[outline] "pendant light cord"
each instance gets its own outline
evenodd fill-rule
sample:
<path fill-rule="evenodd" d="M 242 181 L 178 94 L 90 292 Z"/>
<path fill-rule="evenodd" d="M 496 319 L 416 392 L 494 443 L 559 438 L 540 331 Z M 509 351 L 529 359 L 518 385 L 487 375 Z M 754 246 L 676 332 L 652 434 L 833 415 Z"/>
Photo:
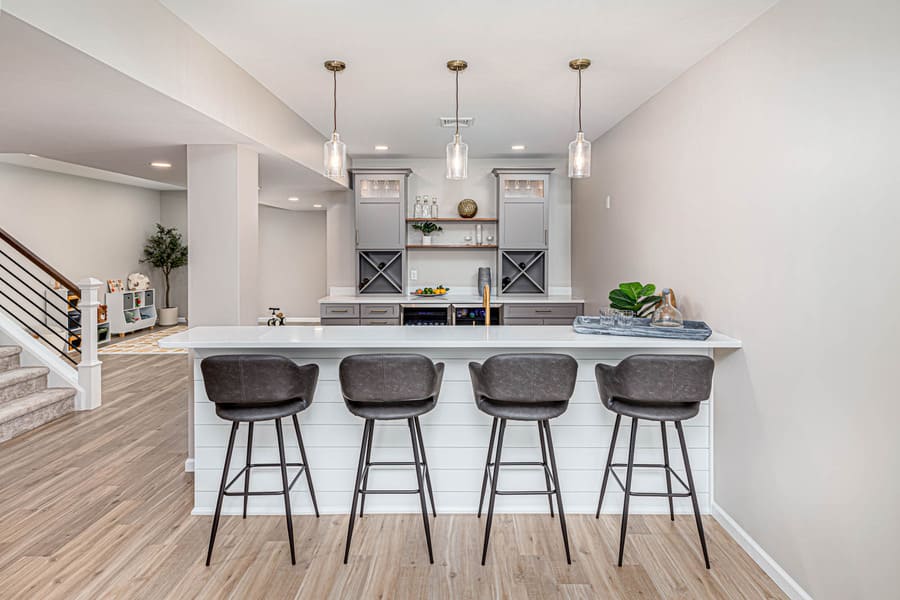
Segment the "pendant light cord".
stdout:
<path fill-rule="evenodd" d="M 457 137 L 459 134 L 459 87 L 458 83 L 459 77 L 459 70 L 455 70 L 455 85 L 456 107 L 455 118 L 455 133 Z"/>
<path fill-rule="evenodd" d="M 579 132 L 583 132 L 582 125 L 582 69 L 578 68 L 578 128 Z"/>
<path fill-rule="evenodd" d="M 337 71 L 333 70 L 333 107 L 333 134 L 337 132 L 337 126 L 336 128 L 337 120 L 337 104 L 336 81 L 336 75 Z"/>

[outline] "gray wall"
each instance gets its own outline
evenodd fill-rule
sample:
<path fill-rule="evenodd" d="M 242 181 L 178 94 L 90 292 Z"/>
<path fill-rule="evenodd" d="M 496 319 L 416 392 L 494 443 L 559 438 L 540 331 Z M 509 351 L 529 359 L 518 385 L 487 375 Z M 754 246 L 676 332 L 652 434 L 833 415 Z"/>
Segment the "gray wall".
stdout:
<path fill-rule="evenodd" d="M 159 222 L 166 227 L 174 227 L 181 233 L 184 243 L 188 243 L 187 196 L 185 191 L 162 191 L 160 195 L 160 213 Z M 170 300 L 173 306 L 179 307 L 179 317 L 188 318 L 187 267 L 176 269 L 170 276 Z M 164 298 L 164 287 L 160 287 L 160 299 Z M 162 280 L 161 274 L 158 279 Z"/>
<path fill-rule="evenodd" d="M 13 165 L 0 163 L 0 226 L 74 282 L 90 275 L 102 280 L 124 278 L 135 271 L 150 274 L 155 286 L 159 288 L 161 280 L 148 266 L 139 263 L 145 241 L 160 217 L 160 195 L 158 191 Z"/>
<path fill-rule="evenodd" d="M 715 501 L 815 599 L 895 598 L 900 581 L 896 558 L 900 555 L 900 438 L 897 434 L 900 413 L 895 376 L 900 313 L 894 306 L 900 293 L 900 203 L 896 145 L 900 135 L 900 4 L 887 1 L 862 2 L 784 0 L 669 86 L 593 144 L 593 177 L 573 186 L 573 281 L 595 308 L 618 281 L 637 279 L 673 287 L 688 314 L 744 341 L 744 350 L 719 356 L 715 396 Z M 605 209 L 605 195 L 612 195 L 612 209 Z"/>
<path fill-rule="evenodd" d="M 319 317 L 318 299 L 326 295 L 326 211 L 294 211 L 259 205 L 259 268 L 258 315 L 268 315 L 268 306 L 279 306 L 288 317 Z"/>

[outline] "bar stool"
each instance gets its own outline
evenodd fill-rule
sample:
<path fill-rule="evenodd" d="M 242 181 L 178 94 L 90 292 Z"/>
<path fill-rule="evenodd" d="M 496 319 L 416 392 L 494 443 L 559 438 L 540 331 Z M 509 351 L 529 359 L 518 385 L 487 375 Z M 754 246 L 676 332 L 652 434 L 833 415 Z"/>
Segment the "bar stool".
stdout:
<path fill-rule="evenodd" d="M 300 366 L 285 357 L 268 355 L 222 355 L 205 358 L 200 364 L 208 399 L 215 403 L 217 416 L 232 423 L 210 536 L 206 565 L 209 566 L 219 522 L 224 496 L 243 496 L 243 519 L 247 514 L 248 496 L 283 495 L 292 564 L 296 564 L 290 500 L 290 490 L 304 471 L 316 517 L 319 516 L 313 484 L 301 435 L 297 414 L 310 406 L 316 387 L 319 368 L 314 364 Z M 280 460 L 278 463 L 251 463 L 254 423 L 274 419 Z M 281 491 L 249 491 L 250 471 L 258 467 L 280 467 L 283 486 Z M 241 422 L 248 423 L 246 464 L 229 482 L 228 476 L 237 430 Z M 281 418 L 292 417 L 302 463 L 286 463 Z M 243 492 L 231 492 L 227 490 L 243 475 Z M 300 467 L 296 475 L 288 484 L 287 467 Z"/>
<path fill-rule="evenodd" d="M 625 494 L 621 525 L 618 566 L 622 566 L 628 518 L 629 498 L 633 496 L 668 497 L 670 517 L 674 522 L 673 498 L 690 496 L 706 569 L 710 568 L 708 552 L 683 430 L 681 422 L 698 414 L 701 402 L 709 398 L 715 361 L 706 356 L 678 355 L 634 355 L 623 360 L 615 367 L 603 364 L 596 364 L 595 372 L 601 398 L 605 406 L 617 414 L 602 482 L 596 517 L 599 516 L 610 472 Z M 664 464 L 635 464 L 634 459 L 636 437 L 639 419 L 660 421 Z M 665 470 L 667 489 L 665 493 L 631 491 L 632 475 L 634 468 L 661 468 Z M 673 422 L 678 433 L 687 483 L 670 467 L 665 424 L 669 421 Z M 612 463 L 614 449 L 622 416 L 632 417 L 627 463 Z M 672 476 L 687 490 L 682 493 L 672 493 Z M 624 486 L 615 471 L 615 467 L 627 467 Z"/>
<path fill-rule="evenodd" d="M 366 494 L 419 494 L 429 560 L 433 565 L 433 556 L 430 529 L 425 494 L 427 488 L 434 516 L 436 512 L 433 493 L 419 417 L 435 408 L 440 391 L 444 367 L 443 363 L 434 363 L 425 356 L 414 354 L 363 354 L 344 357 L 339 366 L 339 376 L 345 404 L 351 413 L 365 420 L 343 562 L 347 564 L 349 555 L 358 499 L 360 504 L 359 517 L 363 515 Z M 375 421 L 406 419 L 409 428 L 413 457 L 413 462 L 375 462 L 371 460 Z M 367 486 L 369 471 L 372 466 L 411 466 L 415 468 L 418 485 L 414 490 L 369 490 Z"/>
<path fill-rule="evenodd" d="M 496 495 L 547 495 L 552 518 L 554 494 L 556 499 L 567 563 L 571 564 L 567 529 L 549 420 L 561 416 L 566 410 L 576 382 L 577 363 L 571 356 L 558 354 L 502 354 L 490 357 L 482 364 L 471 362 L 469 366 L 476 406 L 483 412 L 493 417 L 493 422 L 482 484 L 478 513 L 481 518 L 485 492 L 489 480 L 491 486 L 481 565 L 485 564 L 489 542 Z M 505 430 L 508 420 L 537 422 L 542 454 L 541 462 L 500 462 Z M 497 490 L 500 466 L 540 466 L 544 471 L 546 490 Z M 496 455 L 492 457 L 496 438 Z"/>

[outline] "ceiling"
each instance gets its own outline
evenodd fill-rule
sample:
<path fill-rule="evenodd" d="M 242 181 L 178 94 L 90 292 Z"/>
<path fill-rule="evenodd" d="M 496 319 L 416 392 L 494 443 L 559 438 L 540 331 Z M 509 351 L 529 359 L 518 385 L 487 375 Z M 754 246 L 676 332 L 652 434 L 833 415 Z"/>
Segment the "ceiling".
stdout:
<path fill-rule="evenodd" d="M 338 76 L 338 128 L 352 156 L 441 157 L 453 131 L 439 128 L 438 117 L 453 115 L 453 75 L 444 67 L 447 60 L 462 57 L 470 66 L 460 77 L 460 116 L 475 117 L 473 128 L 462 131 L 472 157 L 564 155 L 577 127 L 576 75 L 566 67 L 570 58 L 589 57 L 594 63 L 583 75 L 584 131 L 593 140 L 770 7 L 776 0 L 604 0 L 510 1 L 460 0 L 444 3 L 403 0 L 376 2 L 369 0 L 267 0 L 249 4 L 244 0 L 159 0 L 324 134 L 332 132 L 331 75 L 321 65 L 326 58 L 346 60 L 349 68 Z M 375 152 L 376 143 L 390 146 L 388 152 Z M 513 144 L 525 144 L 525 152 L 510 151 Z"/>
<path fill-rule="evenodd" d="M 260 152 L 260 200 L 265 203 L 299 210 L 299 204 L 286 202 L 288 195 L 343 189 L 340 185 L 278 154 L 274 154 L 233 130 L 187 106 L 151 89 L 6 13 L 0 13 L 0 56 L 17 56 L 19 60 L 0 60 L 0 78 L 5 88 L 16 92 L 0 94 L 0 156 L 8 163 L 158 189 L 184 189 L 186 185 L 186 144 L 246 144 Z M 149 164 L 154 161 L 170 162 L 171 169 L 157 169 Z"/>

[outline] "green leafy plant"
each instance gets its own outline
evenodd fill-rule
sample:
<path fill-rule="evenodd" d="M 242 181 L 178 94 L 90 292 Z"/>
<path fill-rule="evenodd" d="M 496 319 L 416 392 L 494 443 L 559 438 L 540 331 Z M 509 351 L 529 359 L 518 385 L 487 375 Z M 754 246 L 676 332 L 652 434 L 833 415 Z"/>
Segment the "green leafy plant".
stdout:
<path fill-rule="evenodd" d="M 656 306 L 661 300 L 661 296 L 655 294 L 656 289 L 654 284 L 642 284 L 638 282 L 630 282 L 626 283 L 621 283 L 618 288 L 612 290 L 609 294 L 609 299 L 611 308 L 622 310 L 631 310 L 638 317 L 646 317 L 650 316 Z"/>
<path fill-rule="evenodd" d="M 437 231 L 443 231 L 442 227 L 434 223 L 429 221 L 413 223 L 413 228 L 422 232 L 424 236 L 429 236 L 433 233 Z"/>
<path fill-rule="evenodd" d="M 143 250 L 143 257 L 139 262 L 146 263 L 163 271 L 165 282 L 165 308 L 171 308 L 170 295 L 170 274 L 175 269 L 185 266 L 188 260 L 188 248 L 183 242 L 182 235 L 174 228 L 166 228 L 157 222 L 155 233 L 148 238 Z"/>

